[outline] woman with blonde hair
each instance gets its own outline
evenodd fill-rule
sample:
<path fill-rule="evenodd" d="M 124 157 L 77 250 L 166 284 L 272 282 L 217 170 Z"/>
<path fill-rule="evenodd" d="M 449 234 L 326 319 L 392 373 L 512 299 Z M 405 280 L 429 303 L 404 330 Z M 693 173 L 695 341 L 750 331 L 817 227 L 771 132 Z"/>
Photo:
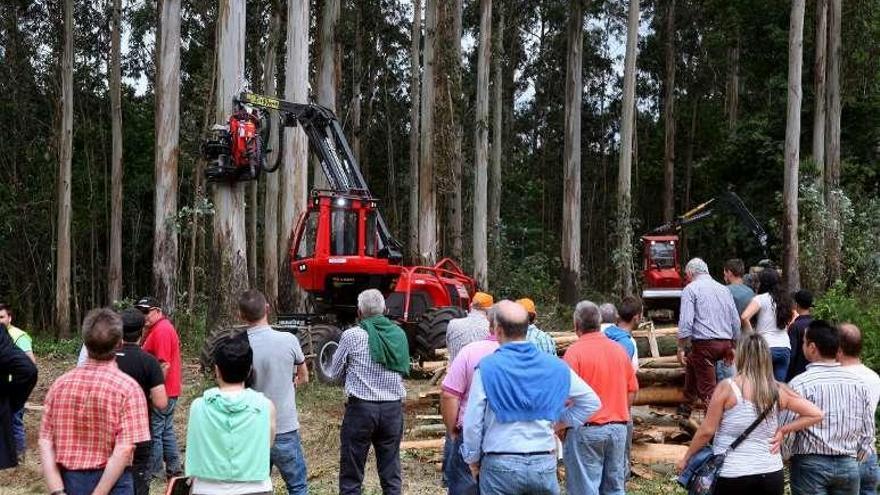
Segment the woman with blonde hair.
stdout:
<path fill-rule="evenodd" d="M 801 430 L 821 421 L 823 414 L 816 406 L 774 379 L 772 360 L 766 341 L 756 333 L 742 336 L 736 351 L 736 375 L 719 383 L 715 389 L 704 420 L 695 435 L 685 456 L 678 464 L 679 471 L 684 469 L 691 457 L 713 439 L 713 454 L 727 454 L 719 473 L 714 494 L 782 495 L 784 489 L 783 466 L 780 448 L 785 435 Z M 788 410 L 798 414 L 798 419 L 781 427 L 776 419 L 779 410 Z M 765 416 L 757 425 L 734 449 L 730 445 L 761 416 Z"/>

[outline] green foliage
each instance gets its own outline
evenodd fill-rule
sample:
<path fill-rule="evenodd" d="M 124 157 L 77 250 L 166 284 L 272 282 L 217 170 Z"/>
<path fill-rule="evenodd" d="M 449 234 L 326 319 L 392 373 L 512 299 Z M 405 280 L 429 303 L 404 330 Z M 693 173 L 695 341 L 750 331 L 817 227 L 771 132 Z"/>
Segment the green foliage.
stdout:
<path fill-rule="evenodd" d="M 39 358 L 60 359 L 67 359 L 74 358 L 78 356 L 83 343 L 78 331 L 72 339 L 58 340 L 44 332 L 36 332 L 31 335 L 33 340 L 33 346 L 35 353 Z"/>
<path fill-rule="evenodd" d="M 815 302 L 813 311 L 814 317 L 828 320 L 837 323 L 853 323 L 861 330 L 863 341 L 862 359 L 865 364 L 875 370 L 880 369 L 880 309 L 877 305 L 875 300 L 869 300 L 862 295 L 858 297 L 848 290 L 844 284 L 840 283 L 834 286 Z"/>

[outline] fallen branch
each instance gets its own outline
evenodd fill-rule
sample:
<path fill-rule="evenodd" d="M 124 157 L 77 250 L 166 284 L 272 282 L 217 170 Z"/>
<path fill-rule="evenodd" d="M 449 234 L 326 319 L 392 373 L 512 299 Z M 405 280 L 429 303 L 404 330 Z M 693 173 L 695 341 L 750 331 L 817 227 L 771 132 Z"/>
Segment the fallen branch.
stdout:
<path fill-rule="evenodd" d="M 400 447 L 401 450 L 420 450 L 425 451 L 438 450 L 442 450 L 445 442 L 445 438 L 439 438 L 435 439 L 425 440 L 405 441 L 401 442 Z"/>

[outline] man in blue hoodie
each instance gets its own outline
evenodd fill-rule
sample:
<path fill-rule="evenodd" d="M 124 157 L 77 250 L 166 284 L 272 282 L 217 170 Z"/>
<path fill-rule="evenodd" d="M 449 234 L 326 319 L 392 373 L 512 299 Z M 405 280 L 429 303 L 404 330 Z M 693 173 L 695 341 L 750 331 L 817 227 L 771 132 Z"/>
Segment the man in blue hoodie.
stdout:
<path fill-rule="evenodd" d="M 474 373 L 463 424 L 462 458 L 470 465 L 473 476 L 478 480 L 481 494 L 558 494 L 556 443 L 553 428 L 563 429 L 581 425 L 602 405 L 593 390 L 558 358 L 539 351 L 526 340 L 528 317 L 526 310 L 514 302 L 505 300 L 498 303 L 494 309 L 495 328 L 501 329 L 497 336 L 501 346 L 496 352 L 482 359 Z"/>

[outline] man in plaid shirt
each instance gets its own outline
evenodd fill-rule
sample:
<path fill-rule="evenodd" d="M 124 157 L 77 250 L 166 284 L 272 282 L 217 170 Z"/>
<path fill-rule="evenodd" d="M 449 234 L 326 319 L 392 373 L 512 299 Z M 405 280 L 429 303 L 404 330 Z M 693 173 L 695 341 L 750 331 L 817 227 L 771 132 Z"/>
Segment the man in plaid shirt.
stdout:
<path fill-rule="evenodd" d="M 51 495 L 108 494 L 133 494 L 133 482 L 129 468 L 136 443 L 150 440 L 150 435 L 146 399 L 138 383 L 119 369 L 115 361 L 115 351 L 122 339 L 122 322 L 120 317 L 110 309 L 104 308 L 90 311 L 83 324 L 82 336 L 89 355 L 85 365 L 66 373 L 54 382 L 46 395 L 39 439 L 43 473 Z"/>

